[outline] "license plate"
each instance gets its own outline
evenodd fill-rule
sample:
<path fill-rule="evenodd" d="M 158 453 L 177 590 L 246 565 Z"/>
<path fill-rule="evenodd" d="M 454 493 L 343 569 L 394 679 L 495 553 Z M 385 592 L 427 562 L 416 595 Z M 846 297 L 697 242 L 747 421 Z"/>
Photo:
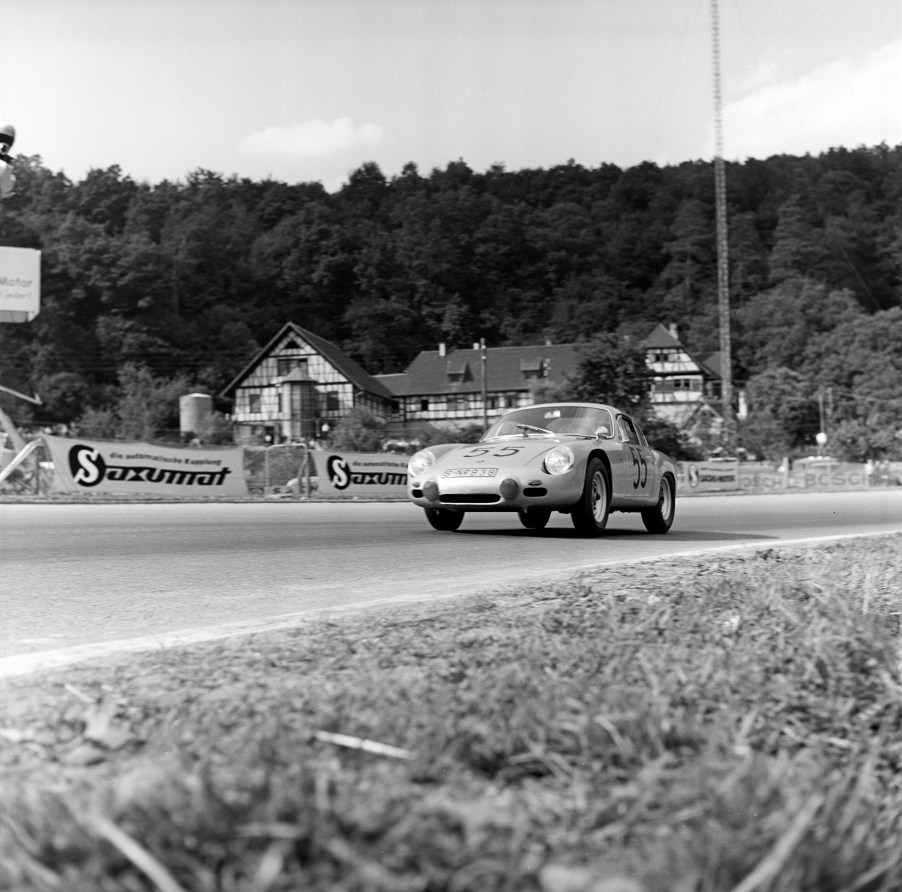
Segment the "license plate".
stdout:
<path fill-rule="evenodd" d="M 447 469 L 443 472 L 442 476 L 446 478 L 475 477 L 492 477 L 496 476 L 498 468 L 485 468 L 479 467 L 477 468 L 457 468 Z"/>

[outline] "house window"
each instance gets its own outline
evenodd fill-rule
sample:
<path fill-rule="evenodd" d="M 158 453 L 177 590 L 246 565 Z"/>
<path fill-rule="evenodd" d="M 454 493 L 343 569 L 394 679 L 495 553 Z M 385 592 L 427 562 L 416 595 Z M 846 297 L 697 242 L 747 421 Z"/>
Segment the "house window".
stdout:
<path fill-rule="evenodd" d="M 340 409 L 340 403 L 338 391 L 331 391 L 326 393 L 326 409 L 329 411 L 336 411 Z"/>
<path fill-rule="evenodd" d="M 461 411 L 468 410 L 470 405 L 469 396 L 465 394 L 452 394 L 447 397 L 448 409 L 451 411 Z"/>
<path fill-rule="evenodd" d="M 306 374 L 308 370 L 308 361 L 306 357 L 277 357 L 277 373 L 279 377 L 283 377 L 287 375 L 294 369 L 299 369 L 302 373 Z"/>
<path fill-rule="evenodd" d="M 258 393 L 250 393 L 248 396 L 248 411 L 251 413 L 259 413 L 261 409 L 261 395 Z"/>
<path fill-rule="evenodd" d="M 420 411 L 424 412 L 429 410 L 429 398 L 421 398 L 419 405 Z"/>
<path fill-rule="evenodd" d="M 678 391 L 689 392 L 697 392 L 701 390 L 701 381 L 697 378 L 677 378 L 673 380 L 673 388 Z"/>

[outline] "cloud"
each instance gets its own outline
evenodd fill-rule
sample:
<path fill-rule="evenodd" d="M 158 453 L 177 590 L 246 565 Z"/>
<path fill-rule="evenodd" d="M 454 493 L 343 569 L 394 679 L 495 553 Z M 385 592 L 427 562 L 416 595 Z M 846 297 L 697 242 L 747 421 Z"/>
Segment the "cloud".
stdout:
<path fill-rule="evenodd" d="M 793 82 L 762 87 L 739 100 L 725 104 L 723 114 L 724 154 L 730 158 L 764 158 L 774 154 L 799 154 L 820 152 L 832 147 L 854 148 L 886 142 L 892 146 L 902 142 L 902 39 L 888 43 L 859 59 L 846 58 L 814 70 Z"/>
<path fill-rule="evenodd" d="M 351 118 L 344 117 L 329 121 L 318 119 L 287 126 L 271 126 L 249 135 L 238 143 L 239 151 L 253 155 L 287 157 L 300 159 L 319 158 L 349 151 L 358 148 L 370 148 L 380 145 L 384 135 L 381 127 L 372 123 L 356 124 Z"/>

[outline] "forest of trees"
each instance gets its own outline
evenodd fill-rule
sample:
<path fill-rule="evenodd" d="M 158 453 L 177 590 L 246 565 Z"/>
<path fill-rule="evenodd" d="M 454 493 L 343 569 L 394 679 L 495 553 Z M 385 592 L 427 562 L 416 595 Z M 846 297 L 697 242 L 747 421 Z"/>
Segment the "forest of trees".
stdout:
<path fill-rule="evenodd" d="M 588 340 L 603 332 L 641 338 L 656 323 L 677 323 L 685 346 L 701 357 L 718 350 L 713 163 L 700 161 L 662 167 L 648 163 L 625 169 L 606 163 L 591 169 L 571 162 L 549 169 L 472 171 L 462 159 L 424 175 L 412 164 L 390 179 L 373 163 L 363 164 L 340 190 L 330 194 L 318 183 L 257 182 L 198 169 L 179 182 L 138 183 L 115 167 L 91 170 L 79 183 L 45 168 L 39 156 L 16 158 L 17 193 L 0 206 L 0 244 L 42 250 L 42 310 L 32 323 L 0 325 L 0 381 L 15 381 L 40 393 L 44 406 L 4 400 L 4 409 L 21 424 L 69 423 L 115 404 L 125 380 L 145 376 L 147 387 L 165 390 L 168 382 L 216 394 L 286 321 L 293 321 L 340 345 L 372 373 L 402 370 L 419 350 L 485 340 L 489 346 Z M 727 164 L 734 381 L 747 390 L 752 415 L 741 431 L 743 445 L 764 455 L 804 449 L 820 426 L 820 404 L 827 408 L 832 447 L 853 458 L 902 458 L 902 147 L 881 145 L 801 157 L 781 156 Z"/>

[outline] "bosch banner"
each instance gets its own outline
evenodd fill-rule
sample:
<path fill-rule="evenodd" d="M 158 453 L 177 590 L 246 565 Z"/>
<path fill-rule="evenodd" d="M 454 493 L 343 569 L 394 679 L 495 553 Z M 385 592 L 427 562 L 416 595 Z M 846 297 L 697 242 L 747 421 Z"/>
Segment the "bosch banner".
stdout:
<path fill-rule="evenodd" d="M 239 448 L 217 450 L 198 448 L 184 449 L 170 448 L 141 443 L 102 442 L 44 436 L 54 466 L 53 487 L 56 492 L 89 492 L 102 493 L 208 497 L 243 495 L 247 493 L 243 464 L 243 450 Z"/>
<path fill-rule="evenodd" d="M 407 464 L 408 456 L 391 454 L 331 453 L 316 453 L 316 460 L 319 471 L 319 496 L 387 497 L 406 498 Z"/>

